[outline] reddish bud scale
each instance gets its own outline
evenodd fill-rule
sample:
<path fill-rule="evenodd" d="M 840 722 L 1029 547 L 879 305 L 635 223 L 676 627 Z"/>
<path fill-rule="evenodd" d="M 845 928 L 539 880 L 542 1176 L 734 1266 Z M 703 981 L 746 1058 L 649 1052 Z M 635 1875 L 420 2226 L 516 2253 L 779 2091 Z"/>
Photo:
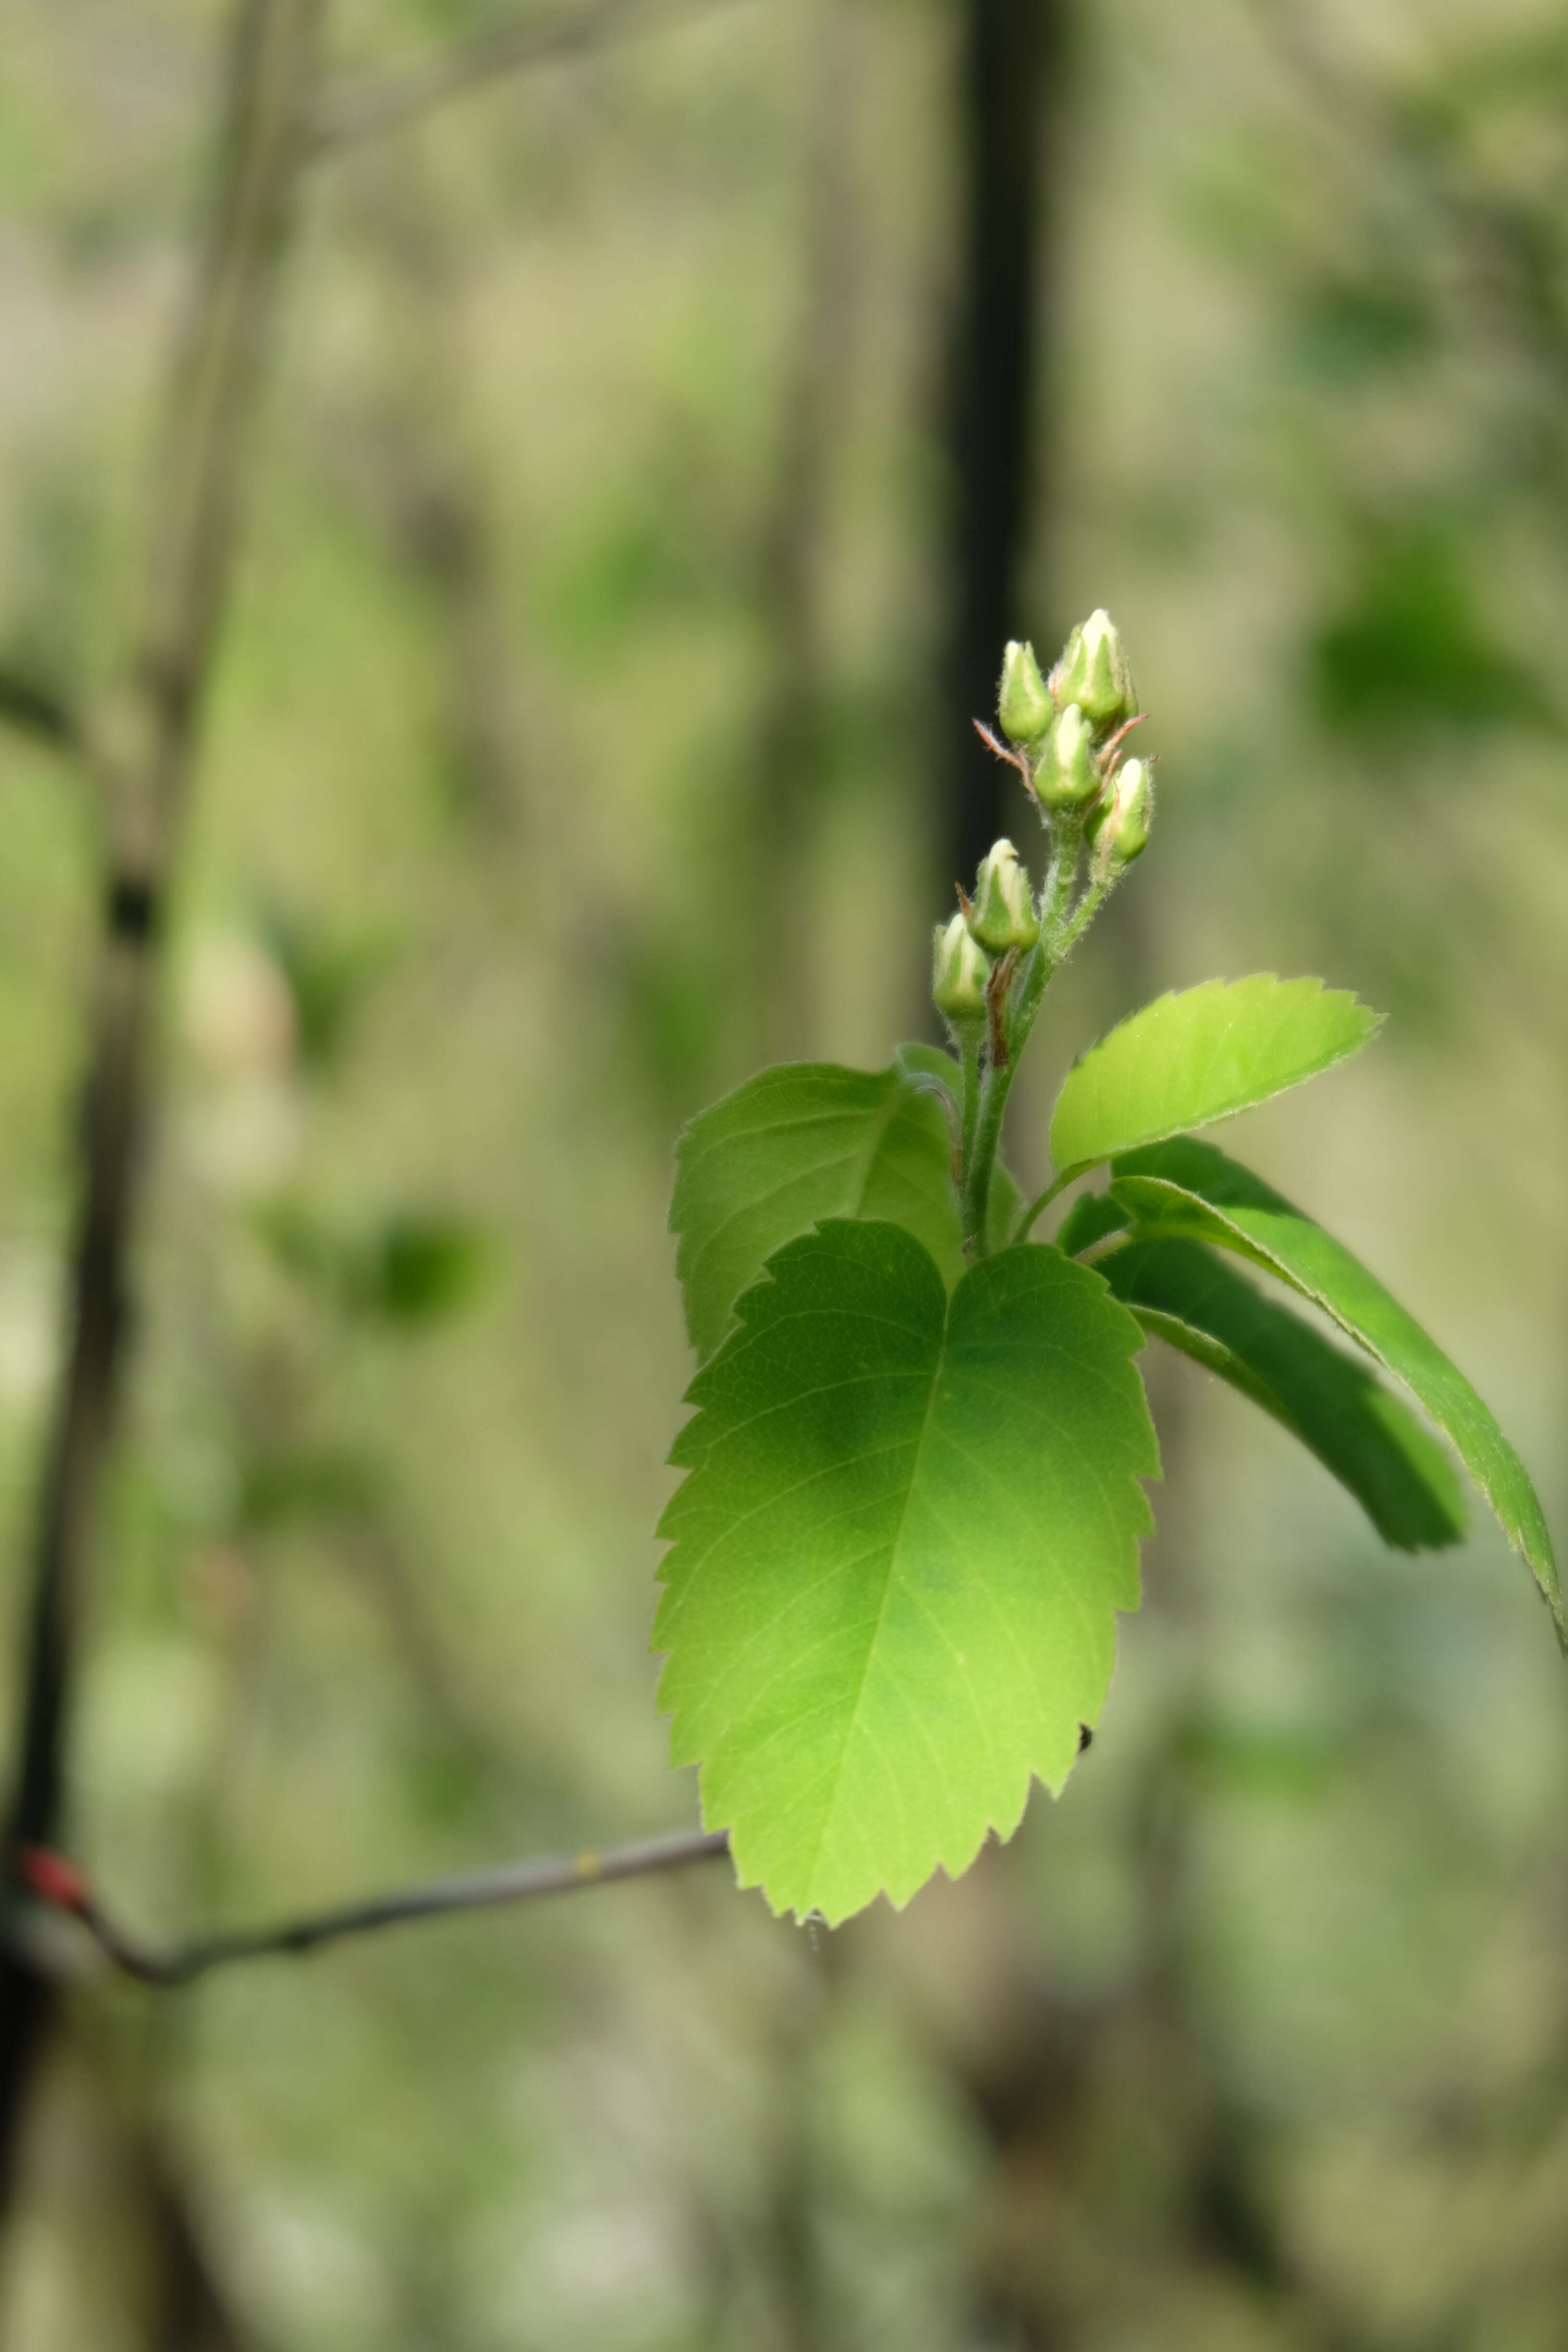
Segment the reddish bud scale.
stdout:
<path fill-rule="evenodd" d="M 20 1850 L 19 1862 L 20 1876 L 32 1893 L 41 1900 L 55 1906 L 79 1913 L 89 1908 L 90 1897 L 87 1881 L 75 1866 L 49 1850 L 26 1845 Z"/>

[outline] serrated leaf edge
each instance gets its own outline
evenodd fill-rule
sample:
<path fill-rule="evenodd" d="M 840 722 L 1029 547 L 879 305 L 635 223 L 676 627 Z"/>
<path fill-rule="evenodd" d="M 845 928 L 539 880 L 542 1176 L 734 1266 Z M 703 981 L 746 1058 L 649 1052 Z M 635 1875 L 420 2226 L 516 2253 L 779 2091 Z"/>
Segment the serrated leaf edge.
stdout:
<path fill-rule="evenodd" d="M 854 1910 L 836 1916 L 773 1904 L 761 1870 L 752 1868 L 747 1858 L 748 1835 L 709 1807 L 706 1763 L 698 1754 L 683 1752 L 679 1734 L 679 1713 L 673 1706 L 664 1708 L 670 1725 L 671 1763 L 699 1771 L 699 1811 L 704 1830 L 728 1832 L 739 1890 L 759 1889 L 776 1917 L 793 1908 L 798 1925 L 816 1918 L 832 1928 L 881 1899 L 900 1913 L 939 1874 L 953 1883 L 969 1870 L 991 1838 L 1006 1843 L 1020 1827 L 1036 1780 L 1055 1798 L 1059 1797 L 1078 1760 L 1075 1754 L 1058 1780 L 1049 1780 L 1031 1763 L 1023 1768 L 1016 1803 L 1008 1811 L 998 1806 L 981 1827 L 968 1853 L 957 1864 L 935 1855 L 927 1873 L 902 1895 L 882 1885 Z M 679 1462 L 680 1441 L 703 1409 L 698 1393 L 719 1358 L 748 1327 L 743 1307 L 777 1280 L 773 1270 L 776 1260 L 811 1233 L 820 1234 L 834 1223 L 888 1223 L 835 1217 L 820 1219 L 775 1250 L 751 1283 L 737 1296 L 733 1311 L 735 1319 L 724 1339 L 696 1372 L 682 1399 L 694 1409 L 673 1442 L 668 1462 L 689 1475 L 695 1465 Z M 1153 1451 L 1152 1466 L 1134 1474 L 1131 1480 L 1142 1520 L 1132 1534 L 1137 1595 L 1129 1610 L 1112 1603 L 1113 1621 L 1119 1628 L 1121 1616 L 1136 1612 L 1142 1602 L 1142 1545 L 1154 1531 L 1154 1515 L 1146 1486 L 1163 1481 L 1163 1468 L 1157 1431 L 1145 1396 L 1145 1419 Z M 1115 1296 L 1103 1275 L 1058 1251 L 1053 1242 L 1033 1242 L 1017 1246 L 1049 1252 L 1077 1273 L 1090 1276 L 1109 1305 L 1130 1328 L 1125 1363 L 1133 1366 L 1148 1338 L 1140 1315 Z M 904 1238 L 928 1260 L 946 1298 L 943 1329 L 943 1347 L 950 1328 L 954 1292 L 948 1292 L 936 1264 L 914 1235 L 898 1226 Z M 664 1535 L 668 1505 L 655 1534 L 670 1546 L 657 1570 L 662 1592 L 659 1612 L 669 1589 L 664 1573 L 679 1538 Z M 1094 1729 L 1109 1696 L 1115 1664 L 1086 1725 Z M 940 1355 L 927 1406 L 927 1424 L 936 1393 L 941 1364 Z M 658 1611 L 649 1645 L 658 1650 Z"/>
<path fill-rule="evenodd" d="M 1353 990 L 1335 988 L 1317 975 L 1297 975 L 1287 981 L 1273 971 L 1242 975 L 1232 981 L 1210 980 L 1186 989 L 1171 988 L 1130 1013 L 1075 1058 L 1057 1094 L 1058 1106 L 1072 1076 L 1125 1030 L 1163 1005 L 1178 1000 L 1241 987 L 1253 981 L 1268 981 L 1277 987 L 1299 986 L 1304 981 L 1314 982 L 1320 997 L 1343 997 L 1366 1014 L 1370 1024 L 1360 1037 L 1350 1042 L 1326 1060 L 1260 1094 L 1205 1117 L 1195 1128 L 1191 1121 L 1140 1136 L 1058 1171 L 1059 1181 L 1074 1179 L 1125 1151 L 1150 1147 L 1242 1115 L 1341 1065 L 1374 1040 L 1388 1017 L 1363 1002 Z"/>

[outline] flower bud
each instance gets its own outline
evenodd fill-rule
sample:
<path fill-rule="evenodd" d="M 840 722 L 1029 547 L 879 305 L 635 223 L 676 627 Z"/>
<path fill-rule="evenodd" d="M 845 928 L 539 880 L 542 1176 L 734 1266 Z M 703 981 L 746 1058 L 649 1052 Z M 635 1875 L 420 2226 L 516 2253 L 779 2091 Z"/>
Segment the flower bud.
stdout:
<path fill-rule="evenodd" d="M 1011 842 L 1004 839 L 995 843 L 979 869 L 973 900 L 965 917 L 972 938 L 994 956 L 1033 947 L 1040 929 L 1027 876 Z"/>
<path fill-rule="evenodd" d="M 960 1028 L 984 1020 L 986 1013 L 986 989 L 992 961 L 971 935 L 964 916 L 959 912 L 944 926 L 937 925 L 934 935 L 932 997 L 937 1008 L 950 1023 Z"/>
<path fill-rule="evenodd" d="M 1100 607 L 1069 638 L 1052 681 L 1062 703 L 1078 705 L 1097 727 L 1138 714 L 1138 702 L 1128 659 L 1119 634 L 1105 610 Z"/>
<path fill-rule="evenodd" d="M 1016 744 L 1035 744 L 1047 735 L 1056 717 L 1056 706 L 1041 672 L 1031 643 L 1010 641 L 1006 646 L 998 695 L 998 719 L 1003 733 Z"/>
<path fill-rule="evenodd" d="M 1152 769 L 1147 761 L 1131 758 L 1118 770 L 1098 831 L 1097 846 L 1111 866 L 1126 866 L 1138 856 L 1147 844 L 1152 823 L 1153 798 Z"/>
<path fill-rule="evenodd" d="M 1079 809 L 1088 806 L 1100 792 L 1101 777 L 1093 754 L 1093 726 L 1079 705 L 1070 701 L 1060 714 L 1046 741 L 1034 777 L 1035 791 L 1043 806 L 1049 811 Z"/>

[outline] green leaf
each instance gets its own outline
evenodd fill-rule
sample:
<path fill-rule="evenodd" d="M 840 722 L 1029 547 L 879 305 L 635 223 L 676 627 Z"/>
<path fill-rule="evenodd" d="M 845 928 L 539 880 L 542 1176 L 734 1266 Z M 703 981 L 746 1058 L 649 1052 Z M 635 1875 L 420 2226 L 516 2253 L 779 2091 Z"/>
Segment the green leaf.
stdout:
<path fill-rule="evenodd" d="M 1125 1230 L 1128 1221 L 1126 1213 L 1105 1193 L 1089 1191 L 1077 1198 L 1067 1213 L 1055 1238 L 1056 1244 L 1066 1255 L 1075 1257 L 1114 1232 Z"/>
<path fill-rule="evenodd" d="M 1355 1052 L 1376 1032 L 1382 1019 L 1348 992 L 1328 990 L 1315 978 L 1283 982 L 1266 972 L 1233 982 L 1215 982 L 1161 998 L 1121 1024 L 1077 1062 L 1063 1085 L 1053 1116 L 1050 1139 L 1053 1160 L 1061 1171 L 1078 1171 L 1122 1152 L 1232 1116 L 1310 1077 Z"/>
<path fill-rule="evenodd" d="M 900 1045 L 895 1051 L 894 1065 L 901 1074 L 914 1079 L 935 1077 L 957 1104 L 962 1100 L 962 1075 L 959 1065 L 952 1055 L 941 1048 L 921 1041 L 910 1041 Z"/>
<path fill-rule="evenodd" d="M 1457 1541 L 1464 1528 L 1463 1493 L 1447 1453 L 1358 1359 L 1351 1358 L 1194 1241 L 1140 1240 L 1097 1261 L 1115 1295 L 1132 1308 L 1145 1329 L 1199 1362 L 1252 1399 L 1303 1443 L 1361 1504 L 1385 1541 L 1401 1549 L 1436 1548 Z"/>
<path fill-rule="evenodd" d="M 1098 1276 L 1044 1245 L 1005 1250 L 967 1271 L 948 1300 L 937 1265 L 906 1230 L 886 1223 L 830 1222 L 780 1251 L 739 1303 L 740 1327 L 690 1387 L 696 1411 L 670 1457 L 689 1472 L 660 1523 L 672 1544 L 653 1643 L 670 1654 L 660 1685 L 677 1763 L 701 1762 L 704 1819 L 730 1830 L 742 1884 L 761 1884 L 774 1908 L 840 1920 L 884 1892 L 900 1905 L 938 1868 L 965 1869 L 991 1828 L 1009 1835 L 1021 1816 L 1032 1772 L 1059 1790 L 1104 1697 L 1114 1658 L 1114 1612 L 1138 1604 L 1138 1539 L 1152 1525 L 1140 1478 L 1158 1475 L 1158 1453 L 1134 1363 L 1142 1335 Z"/>
<path fill-rule="evenodd" d="M 1111 1194 L 1146 1230 L 1213 1243 L 1248 1257 L 1321 1307 L 1347 1334 L 1405 1382 L 1431 1418 L 1446 1432 L 1512 1543 L 1528 1560 L 1562 1630 L 1563 1603 L 1550 1536 L 1530 1478 L 1490 1412 L 1458 1369 L 1350 1252 L 1266 1184 L 1212 1147 L 1184 1139 L 1119 1159 L 1113 1170 Z"/>
<path fill-rule="evenodd" d="M 669 1226 L 680 1237 L 676 1266 L 684 1288 L 689 1335 L 700 1358 L 709 1356 L 730 1327 L 735 1300 L 775 1250 L 824 1218 L 846 1215 L 898 1223 L 921 1243 L 951 1287 L 964 1270 L 961 1226 L 951 1173 L 952 1133 L 935 1086 L 957 1088 L 957 1066 L 932 1047 L 901 1048 L 910 1064 L 870 1075 L 827 1064 L 786 1065 L 766 1070 L 694 1118 L 679 1139 Z M 999 1168 L 993 1183 L 991 1223 L 994 1244 L 1002 1241 L 1017 1206 L 1017 1190 Z"/>

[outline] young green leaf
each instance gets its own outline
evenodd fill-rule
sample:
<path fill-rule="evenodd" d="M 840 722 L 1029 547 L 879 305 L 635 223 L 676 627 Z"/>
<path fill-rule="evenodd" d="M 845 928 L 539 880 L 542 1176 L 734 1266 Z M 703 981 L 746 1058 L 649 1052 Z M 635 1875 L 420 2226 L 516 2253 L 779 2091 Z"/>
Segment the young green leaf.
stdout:
<path fill-rule="evenodd" d="M 944 1049 L 923 1041 L 907 1041 L 895 1049 L 894 1066 L 900 1074 L 916 1080 L 935 1078 L 945 1089 L 956 1105 L 962 1099 L 962 1074 L 957 1060 Z"/>
<path fill-rule="evenodd" d="M 962 1872 L 991 1829 L 1009 1835 L 1021 1816 L 1032 1772 L 1058 1790 L 1104 1698 L 1114 1657 L 1114 1612 L 1138 1604 L 1138 1541 L 1152 1523 L 1139 1479 L 1158 1475 L 1158 1453 L 1133 1360 L 1142 1335 L 1098 1276 L 1047 1245 L 1007 1250 L 970 1268 L 948 1300 L 937 1265 L 906 1230 L 885 1223 L 830 1222 L 784 1248 L 739 1302 L 740 1325 L 689 1391 L 697 1408 L 670 1457 L 689 1473 L 660 1523 L 671 1543 L 654 1645 L 670 1653 L 661 1683 L 676 1762 L 701 1762 L 705 1820 L 729 1828 L 742 1883 L 761 1885 L 774 1908 L 841 1920 L 884 1891 L 900 1905 L 939 1867 Z"/>
<path fill-rule="evenodd" d="M 1445 1431 L 1511 1541 L 1528 1561 L 1561 1629 L 1563 1603 L 1549 1532 L 1530 1479 L 1490 1412 L 1458 1369 L 1352 1254 L 1265 1183 L 1212 1147 L 1184 1139 L 1119 1159 L 1112 1171 L 1111 1194 L 1144 1230 L 1213 1243 L 1251 1259 L 1321 1307 L 1347 1334 L 1405 1382 L 1431 1418 Z"/>
<path fill-rule="evenodd" d="M 932 1082 L 956 1085 L 956 1066 L 933 1048 L 910 1048 L 911 1066 L 867 1074 L 831 1065 L 786 1065 L 766 1070 L 695 1118 L 679 1139 L 669 1226 L 680 1237 L 676 1266 L 684 1288 L 689 1334 L 700 1358 L 709 1356 L 729 1328 L 735 1300 L 775 1250 L 824 1218 L 843 1215 L 895 1221 L 922 1243 L 950 1286 L 964 1270 L 961 1229 L 952 1175 L 952 1133 Z M 1016 1188 L 997 1171 L 991 1228 L 999 1241 L 1018 1202 Z"/>
<path fill-rule="evenodd" d="M 1283 982 L 1267 972 L 1232 982 L 1213 982 L 1161 998 L 1121 1024 L 1077 1062 L 1061 1088 L 1051 1123 L 1051 1152 L 1058 1171 L 1070 1171 L 1233 1115 L 1316 1075 L 1356 1051 L 1376 1032 L 1382 1019 L 1347 992 L 1329 991 L 1315 978 Z"/>
<path fill-rule="evenodd" d="M 1398 1549 L 1438 1548 L 1459 1539 L 1464 1528 L 1463 1497 L 1450 1457 L 1408 1410 L 1371 1372 L 1194 1241 L 1139 1240 L 1096 1261 L 1116 1296 L 1133 1310 L 1146 1330 L 1191 1357 L 1252 1399 L 1303 1443 L 1361 1504 L 1385 1541 Z"/>
<path fill-rule="evenodd" d="M 1129 1222 L 1127 1214 L 1107 1193 L 1089 1191 L 1080 1195 L 1068 1210 L 1055 1238 L 1057 1245 L 1068 1256 L 1077 1256 L 1113 1233 L 1125 1230 Z"/>

